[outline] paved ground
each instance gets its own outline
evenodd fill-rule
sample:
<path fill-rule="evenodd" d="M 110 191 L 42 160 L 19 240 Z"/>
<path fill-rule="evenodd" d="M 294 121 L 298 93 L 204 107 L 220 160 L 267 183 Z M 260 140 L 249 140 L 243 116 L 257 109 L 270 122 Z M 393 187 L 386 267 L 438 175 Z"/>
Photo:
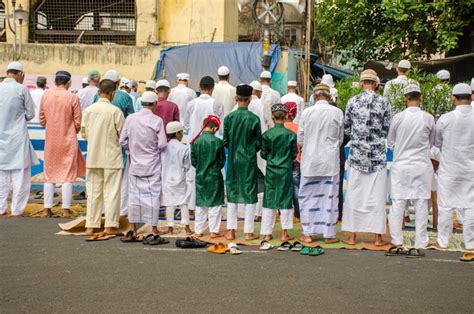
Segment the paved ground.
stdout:
<path fill-rule="evenodd" d="M 98 313 L 153 312 L 304 312 L 434 312 L 474 313 L 474 264 L 458 262 L 459 253 L 435 252 L 429 251 L 424 259 L 414 260 L 398 257 L 386 257 L 380 252 L 329 250 L 321 257 L 311 257 L 275 251 L 261 252 L 246 247 L 243 256 L 213 255 L 203 250 L 182 250 L 169 245 L 151 249 L 140 244 L 123 244 L 117 239 L 102 242 L 86 243 L 82 237 L 55 236 L 59 219 L 1 218 L 0 223 L 0 313 L 33 313 L 94 312 Z"/>

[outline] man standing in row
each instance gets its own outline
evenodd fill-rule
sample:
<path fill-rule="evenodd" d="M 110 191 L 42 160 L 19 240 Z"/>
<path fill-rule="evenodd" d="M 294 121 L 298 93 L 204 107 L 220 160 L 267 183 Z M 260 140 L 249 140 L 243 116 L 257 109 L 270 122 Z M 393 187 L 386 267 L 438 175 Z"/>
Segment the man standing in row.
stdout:
<path fill-rule="evenodd" d="M 170 92 L 170 83 L 166 80 L 159 80 L 156 84 L 156 91 L 158 95 L 158 101 L 153 112 L 162 119 L 164 127 L 170 122 L 175 121 L 180 121 L 180 115 L 178 107 L 176 104 L 168 100 L 167 100 L 169 96 Z"/>
<path fill-rule="evenodd" d="M 78 96 L 80 101 L 81 111 L 83 111 L 92 104 L 94 99 L 98 93 L 98 89 L 97 85 L 99 84 L 100 80 L 100 74 L 97 70 L 93 69 L 91 70 L 90 70 L 87 77 L 88 85 L 82 89 L 77 92 L 77 96 Z"/>
<path fill-rule="evenodd" d="M 35 115 L 34 104 L 27 87 L 23 85 L 24 77 L 23 67 L 21 63 L 15 61 L 8 64 L 6 73 L 6 77 L 0 85 L 0 195 L 0 216 L 5 215 L 8 205 L 8 196 L 11 185 L 13 189 L 11 209 L 12 215 L 17 216 L 22 215 L 28 201 L 31 184 L 31 166 L 39 163 L 30 141 L 28 133 L 27 124 Z"/>
<path fill-rule="evenodd" d="M 180 122 L 184 123 L 184 119 L 188 103 L 197 97 L 196 92 L 192 89 L 188 87 L 188 83 L 190 78 L 190 75 L 186 73 L 179 73 L 177 76 L 177 86 L 171 89 L 170 94 L 168 97 L 169 101 L 177 104 L 179 109 L 180 117 Z"/>
<path fill-rule="evenodd" d="M 387 182 L 386 159 L 386 141 L 390 124 L 390 106 L 386 100 L 375 92 L 378 84 L 378 78 L 376 72 L 370 69 L 362 72 L 360 78 L 360 86 L 363 90 L 360 94 L 353 97 L 347 102 L 345 117 L 345 133 L 351 138 L 351 145 L 349 158 L 348 185 L 342 220 L 342 230 L 350 232 L 350 236 L 346 243 L 352 245 L 356 243 L 356 232 L 367 232 L 375 234 L 375 246 L 381 246 L 385 244 L 382 240 L 382 235 L 386 233 L 386 210 Z"/>
<path fill-rule="evenodd" d="M 254 223 L 257 199 L 257 153 L 260 149 L 261 135 L 260 121 L 258 116 L 248 110 L 252 93 L 252 87 L 248 85 L 239 85 L 236 90 L 237 94 L 236 99 L 238 105 L 238 109 L 227 116 L 224 121 L 224 145 L 229 149 L 228 156 L 228 164 L 226 180 L 228 205 L 227 210 L 227 230 L 228 228 L 227 240 L 234 240 L 237 227 L 237 208 L 238 204 L 245 204 L 245 220 L 244 231 L 247 240 L 257 239 L 259 237 L 254 234 Z"/>
<path fill-rule="evenodd" d="M 298 143 L 302 146 L 301 167 L 301 177 L 299 195 L 300 216 L 303 233 L 300 237 L 301 242 L 313 242 L 312 235 L 323 235 L 326 243 L 332 243 L 339 242 L 336 238 L 336 226 L 338 218 L 339 161 L 340 146 L 344 136 L 344 118 L 342 110 L 328 103 L 331 98 L 329 85 L 324 84 L 317 84 L 314 91 L 315 104 L 304 111 L 300 120 L 298 135 Z"/>
<path fill-rule="evenodd" d="M 120 109 L 112 104 L 118 83 L 108 79 L 103 79 L 99 85 L 100 100 L 84 110 L 81 127 L 82 137 L 87 140 L 86 183 L 87 195 L 86 234 L 92 234 L 101 227 L 102 211 L 105 207 L 105 232 L 112 235 L 118 233 L 121 196 L 121 182 L 123 163 L 122 148 L 119 142 L 120 135 L 125 119 Z"/>
<path fill-rule="evenodd" d="M 297 82 L 295 81 L 288 81 L 288 85 L 287 89 L 288 93 L 282 97 L 281 98 L 281 102 L 282 104 L 291 103 L 295 103 L 297 111 L 296 116 L 294 120 L 295 123 L 299 123 L 299 120 L 301 116 L 301 114 L 305 108 L 305 103 L 303 98 L 296 93 L 297 87 Z"/>
<path fill-rule="evenodd" d="M 224 116 L 227 116 L 233 109 L 235 104 L 236 88 L 229 83 L 230 71 L 226 66 L 221 66 L 218 70 L 218 78 L 219 80 L 214 89 L 212 95 L 212 97 L 223 104 L 224 108 Z"/>
<path fill-rule="evenodd" d="M 389 222 L 392 246 L 402 247 L 403 243 L 403 236 L 402 229 L 405 210 L 409 207 L 408 201 L 412 202 L 415 208 L 415 215 L 416 232 L 415 249 L 425 248 L 428 244 L 427 226 L 428 222 L 428 210 L 431 191 L 431 185 L 433 173 L 433 168 L 429 157 L 430 149 L 434 142 L 435 130 L 434 117 L 428 113 L 421 110 L 420 106 L 422 101 L 420 86 L 416 84 L 409 84 L 404 90 L 406 109 L 393 117 L 388 134 L 388 146 L 394 150 L 394 156 L 391 171 L 391 189 L 392 205 L 389 215 Z"/>
<path fill-rule="evenodd" d="M 77 135 L 81 127 L 81 109 L 79 99 L 77 95 L 68 91 L 71 85 L 71 74 L 66 71 L 57 71 L 55 79 L 55 87 L 46 91 L 42 99 L 40 113 L 40 124 L 46 128 L 45 138 L 44 161 L 44 215 L 49 218 L 52 214 L 51 209 L 53 205 L 55 184 L 62 184 L 62 207 L 66 217 L 71 216 L 72 213 L 70 209 L 72 197 L 72 192 L 73 184 L 78 177 L 85 176 L 86 172 L 85 167 L 85 161 L 80 150 Z"/>
<path fill-rule="evenodd" d="M 271 107 L 275 104 L 280 103 L 281 98 L 280 93 L 271 88 L 271 84 L 272 76 L 271 72 L 267 71 L 263 71 L 260 76 L 260 81 L 262 88 L 262 92 L 261 101 L 263 105 L 264 109 L 265 119 L 268 123 L 268 129 L 274 126 L 272 119 Z"/>
<path fill-rule="evenodd" d="M 36 115 L 35 116 L 30 122 L 37 123 L 39 123 L 39 116 L 41 100 L 45 92 L 45 90 L 47 82 L 47 78 L 42 76 L 39 76 L 36 83 L 37 87 L 38 88 L 36 88 L 30 92 L 32 98 L 35 105 L 35 111 Z"/>
<path fill-rule="evenodd" d="M 440 163 L 438 173 L 438 202 L 439 206 L 438 227 L 438 240 L 433 246 L 438 248 L 447 249 L 453 226 L 452 212 L 457 208 L 463 212 L 463 231 L 465 247 L 468 251 L 463 258 L 467 260 L 474 260 L 474 143 L 474 109 L 469 105 L 472 92 L 469 85 L 462 83 L 453 87 L 452 100 L 456 108 L 452 111 L 441 116 L 436 125 L 436 131 L 435 146 L 440 149 Z"/>

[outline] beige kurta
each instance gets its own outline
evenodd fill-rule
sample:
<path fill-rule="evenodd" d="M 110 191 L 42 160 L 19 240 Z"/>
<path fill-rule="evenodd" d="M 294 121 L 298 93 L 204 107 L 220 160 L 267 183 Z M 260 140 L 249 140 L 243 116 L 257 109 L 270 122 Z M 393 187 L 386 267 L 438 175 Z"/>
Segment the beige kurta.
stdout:
<path fill-rule="evenodd" d="M 44 180 L 48 183 L 55 183 L 74 182 L 77 177 L 85 176 L 85 161 L 80 150 L 77 135 L 80 129 L 81 121 L 81 112 L 79 98 L 75 94 L 68 92 L 64 87 L 54 87 L 44 93 L 41 101 L 40 112 L 40 122 L 46 129 L 45 138 L 44 161 Z"/>

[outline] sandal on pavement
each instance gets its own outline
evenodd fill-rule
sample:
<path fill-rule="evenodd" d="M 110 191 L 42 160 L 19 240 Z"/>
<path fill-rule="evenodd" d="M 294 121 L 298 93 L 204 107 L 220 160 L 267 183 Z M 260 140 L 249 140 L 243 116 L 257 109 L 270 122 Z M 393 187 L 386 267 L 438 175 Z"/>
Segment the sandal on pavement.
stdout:
<path fill-rule="evenodd" d="M 301 252 L 304 246 L 300 243 L 301 242 L 295 241 L 292 246 L 291 251 L 294 252 Z"/>
<path fill-rule="evenodd" d="M 129 230 L 126 234 L 126 235 L 120 238 L 120 241 L 124 243 L 141 242 L 143 241 L 143 235 L 137 235 L 135 236 L 132 230 Z"/>
<path fill-rule="evenodd" d="M 301 255 L 308 255 L 312 248 L 313 247 L 305 246 L 304 246 L 300 252 Z"/>
<path fill-rule="evenodd" d="M 269 242 L 265 240 L 263 240 L 260 245 L 260 248 L 258 249 L 266 251 L 267 250 L 271 250 L 274 246 Z"/>
<path fill-rule="evenodd" d="M 163 238 L 159 235 L 154 235 L 152 240 L 149 240 L 148 244 L 152 246 L 157 245 L 161 245 L 170 243 L 167 239 Z"/>
<path fill-rule="evenodd" d="M 404 249 L 402 247 L 392 246 L 385 252 L 385 256 L 402 256 L 407 255 L 408 252 Z"/>
<path fill-rule="evenodd" d="M 214 253 L 217 254 L 225 254 L 227 250 L 227 248 L 225 244 L 220 242 L 215 244 L 214 244 L 208 248 L 208 252 Z"/>
<path fill-rule="evenodd" d="M 151 240 L 153 240 L 154 236 L 154 234 L 149 234 L 147 235 L 146 235 L 142 242 L 143 245 L 148 245 Z"/>
<path fill-rule="evenodd" d="M 316 247 L 312 248 L 308 255 L 311 256 L 317 256 L 321 255 L 325 253 L 325 249 L 324 251 L 321 247 Z"/>
<path fill-rule="evenodd" d="M 473 262 L 474 260 L 474 252 L 465 252 L 461 258 L 460 257 L 460 261 L 467 262 Z"/>
<path fill-rule="evenodd" d="M 187 238 L 183 238 L 177 239 L 175 245 L 180 248 L 202 248 L 206 247 L 208 243 L 192 237 L 185 237 Z"/>
<path fill-rule="evenodd" d="M 240 251 L 237 245 L 238 244 L 233 243 L 229 243 L 227 247 L 229 251 L 230 254 L 233 255 L 238 255 L 242 254 L 242 251 Z"/>
<path fill-rule="evenodd" d="M 409 258 L 420 258 L 425 256 L 425 253 L 419 249 L 415 248 L 412 248 L 407 251 L 409 252 L 406 252 L 406 257 Z"/>
<path fill-rule="evenodd" d="M 283 242 L 280 246 L 279 246 L 277 250 L 280 251 L 287 251 L 291 250 L 292 246 L 288 241 Z"/>
<path fill-rule="evenodd" d="M 101 241 L 108 240 L 110 237 L 104 232 L 99 232 L 101 233 L 96 233 L 89 237 L 85 239 L 85 240 L 89 242 L 92 241 Z"/>

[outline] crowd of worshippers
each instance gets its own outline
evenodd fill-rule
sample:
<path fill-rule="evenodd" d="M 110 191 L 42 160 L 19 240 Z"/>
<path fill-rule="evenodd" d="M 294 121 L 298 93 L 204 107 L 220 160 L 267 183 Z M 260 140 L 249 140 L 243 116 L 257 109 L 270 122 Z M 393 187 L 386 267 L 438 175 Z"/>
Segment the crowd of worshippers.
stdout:
<path fill-rule="evenodd" d="M 384 96 L 376 92 L 380 81 L 375 71 L 368 69 L 360 74 L 361 93 L 349 99 L 344 112 L 333 103 L 337 94 L 331 77 L 326 76 L 315 87 L 308 106 L 297 93 L 297 81 L 288 81 L 288 94 L 282 96 L 271 87 L 271 72 L 262 71 L 260 80 L 234 87 L 229 83 L 230 71 L 224 65 L 217 70 L 218 82 L 208 75 L 199 80 L 199 97 L 188 85 L 190 74 L 177 74 L 177 86 L 172 88 L 167 80 L 147 81 L 145 93 L 138 97 L 131 95 L 132 88 L 121 90 L 123 83 L 117 71 L 110 70 L 102 77 L 95 69 L 88 72 L 88 85 L 75 94 L 68 91 L 71 85 L 71 74 L 65 71 L 56 72 L 55 86 L 42 93 L 37 109 L 28 88 L 23 85 L 24 71 L 19 61 L 8 64 L 6 79 L 0 85 L 0 214 L 6 214 L 8 192 L 12 186 L 12 215 L 22 215 L 27 202 L 31 184 L 30 167 L 38 162 L 28 136 L 27 122 L 39 116 L 38 122 L 46 128 L 44 155 L 44 207 L 46 216 L 51 215 L 56 183 L 62 186 L 62 206 L 66 214 L 70 214 L 72 184 L 79 177 L 86 177 L 87 204 L 86 233 L 93 234 L 101 228 L 101 218 L 105 215 L 105 233 L 118 234 L 119 216 L 127 216 L 135 237 L 138 223 L 150 224 L 154 233 L 158 233 L 159 207 L 165 207 L 168 232 L 173 233 L 175 209 L 179 208 L 186 233 L 200 237 L 209 232 L 211 238 L 235 239 L 238 227 L 239 209 L 243 209 L 244 232 L 246 240 L 271 240 L 278 212 L 282 231 L 281 241 L 290 241 L 294 215 L 300 219 L 303 232 L 298 239 L 306 243 L 315 241 L 315 236 L 323 236 L 325 243 L 335 243 L 337 218 L 342 218 L 342 230 L 349 233 L 346 244 L 356 244 L 356 233 L 373 233 L 376 246 L 385 245 L 387 188 L 390 182 L 392 203 L 388 216 L 392 246 L 403 246 L 402 228 L 405 212 L 410 204 L 414 206 L 416 230 L 415 249 L 422 249 L 430 246 L 427 231 L 431 192 L 436 189 L 438 206 L 437 242 L 430 245 L 440 249 L 447 248 L 453 227 L 453 210 L 462 218 L 465 249 L 474 251 L 474 117 L 472 89 L 474 84 L 457 83 L 452 90 L 453 110 L 441 116 L 436 123 L 434 117 L 421 109 L 422 98 L 419 83 L 406 77 L 411 63 L 403 59 L 398 65 L 398 77 L 385 85 Z M 392 117 L 388 94 L 394 84 L 402 87 L 406 109 Z M 346 194 L 342 203 L 342 186 L 344 167 L 344 146 L 349 145 Z M 227 201 L 227 234 L 220 234 L 225 197 Z M 77 135 L 79 131 L 87 143 L 86 161 L 80 151 Z M 394 150 L 390 177 L 387 170 L 387 149 Z M 256 215 L 261 218 L 260 237 L 255 230 Z M 194 232 L 190 226 L 190 210 L 195 211 Z"/>

